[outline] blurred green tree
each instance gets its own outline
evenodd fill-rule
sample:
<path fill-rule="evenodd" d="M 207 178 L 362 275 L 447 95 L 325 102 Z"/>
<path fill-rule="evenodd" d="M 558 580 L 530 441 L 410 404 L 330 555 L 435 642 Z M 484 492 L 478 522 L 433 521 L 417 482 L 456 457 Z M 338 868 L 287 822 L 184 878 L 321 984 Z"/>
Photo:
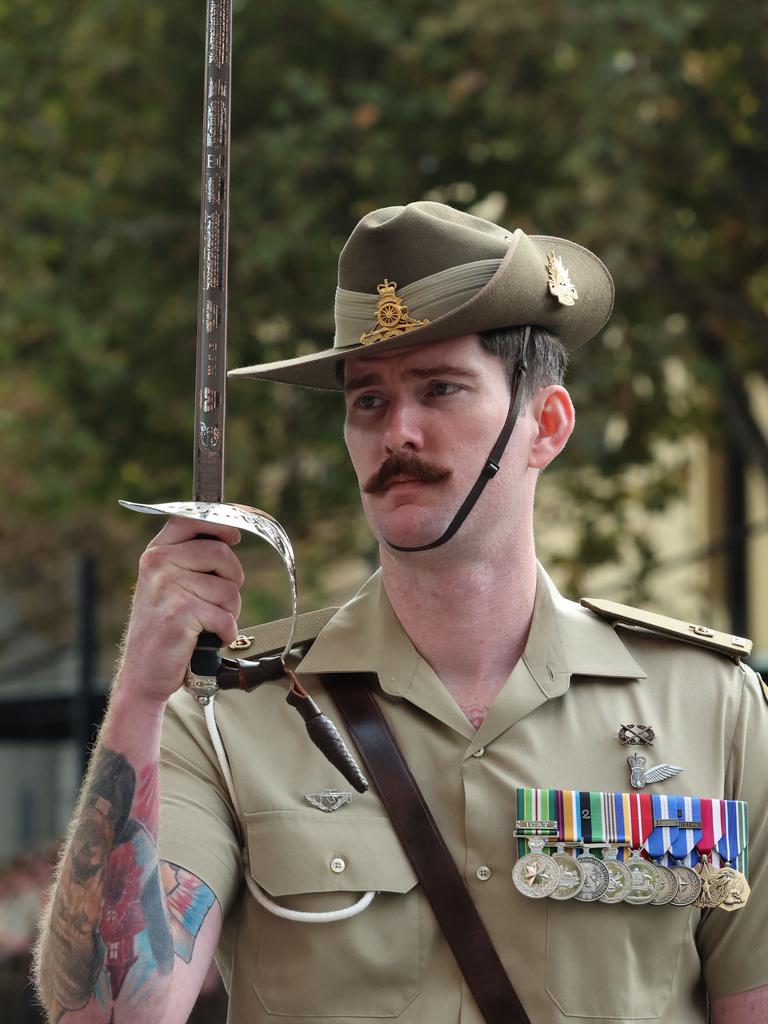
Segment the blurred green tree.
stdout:
<path fill-rule="evenodd" d="M 768 468 L 768 449 L 742 383 L 748 374 L 768 375 L 763 339 L 768 308 L 766 154 L 766 14 L 759 4 L 648 0 L 440 0 L 316 0 L 288 3 L 235 0 L 229 365 L 278 358 L 328 344 L 337 251 L 356 220 L 369 209 L 425 197 L 440 199 L 515 227 L 574 238 L 601 254 L 616 278 L 618 303 L 612 323 L 573 365 L 572 382 L 580 426 L 557 470 L 576 542 L 566 556 L 576 587 L 584 567 L 611 561 L 629 536 L 644 566 L 652 565 L 653 546 L 629 513 L 638 501 L 661 509 L 680 492 L 686 469 L 681 440 L 695 430 L 718 439 L 727 428 L 749 462 Z M 0 0 L 0 117 L 3 260 L 0 272 L 0 418 L 4 443 L 0 477 L 5 496 L 0 522 L 6 572 L 21 579 L 45 527 L 48 562 L 66 546 L 109 547 L 119 582 L 149 526 L 117 509 L 116 498 L 167 500 L 189 494 L 197 264 L 199 163 L 204 4 L 93 1 L 63 5 L 47 0 Z M 342 548 L 371 555 L 367 533 L 349 529 L 357 494 L 340 439 L 341 407 L 334 397 L 266 384 L 239 384 L 229 390 L 227 496 L 269 508 L 299 541 L 309 591 L 322 589 L 322 572 Z M 34 594 L 43 593 L 48 575 L 43 567 L 34 575 Z M 670 457 L 657 462 L 658 442 L 667 440 Z"/>

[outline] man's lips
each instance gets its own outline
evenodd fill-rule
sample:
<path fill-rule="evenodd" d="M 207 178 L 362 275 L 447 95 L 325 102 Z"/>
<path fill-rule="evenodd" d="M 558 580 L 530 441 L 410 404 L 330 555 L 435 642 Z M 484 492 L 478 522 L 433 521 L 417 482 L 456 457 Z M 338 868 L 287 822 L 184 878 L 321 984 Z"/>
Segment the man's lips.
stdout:
<path fill-rule="evenodd" d="M 422 484 L 425 482 L 415 477 L 395 477 L 385 485 L 384 491 L 394 488 L 412 485 Z"/>

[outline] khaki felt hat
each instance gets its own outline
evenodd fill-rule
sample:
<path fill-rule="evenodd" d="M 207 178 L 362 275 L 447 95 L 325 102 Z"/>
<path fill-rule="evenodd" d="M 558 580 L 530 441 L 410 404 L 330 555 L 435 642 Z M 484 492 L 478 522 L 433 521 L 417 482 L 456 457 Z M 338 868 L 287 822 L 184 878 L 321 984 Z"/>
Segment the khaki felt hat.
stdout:
<path fill-rule="evenodd" d="M 510 230 L 437 202 L 422 201 L 372 211 L 357 224 L 340 254 L 335 309 L 334 347 L 299 357 L 230 370 L 229 376 L 271 380 L 320 389 L 340 390 L 335 368 L 337 360 L 401 349 L 496 328 L 531 325 L 546 328 L 571 352 L 599 332 L 612 311 L 614 292 L 612 278 L 603 263 L 589 250 L 563 238 L 527 234 L 520 229 Z"/>

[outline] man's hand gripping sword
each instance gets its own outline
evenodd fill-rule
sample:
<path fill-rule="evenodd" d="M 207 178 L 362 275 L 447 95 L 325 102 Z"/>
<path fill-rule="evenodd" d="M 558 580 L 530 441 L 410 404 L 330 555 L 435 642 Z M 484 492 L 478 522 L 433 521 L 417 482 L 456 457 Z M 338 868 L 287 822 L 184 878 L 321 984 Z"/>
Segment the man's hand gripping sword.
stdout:
<path fill-rule="evenodd" d="M 149 504 L 120 501 L 124 507 L 144 513 L 180 516 L 192 520 L 233 526 L 262 538 L 278 552 L 286 568 L 290 583 L 293 625 L 282 655 L 253 662 L 220 657 L 221 638 L 211 633 L 201 633 L 192 657 L 186 685 L 200 705 L 207 705 L 219 689 L 238 688 L 249 691 L 262 682 L 285 675 L 292 681 L 287 701 L 298 710 L 314 743 L 360 793 L 369 786 L 332 722 L 324 716 L 285 662 L 293 642 L 297 613 L 297 594 L 294 555 L 288 536 L 276 519 L 259 509 L 223 501 L 227 328 L 229 208 L 229 149 L 231 102 L 231 0 L 207 0 L 206 57 L 202 159 L 200 250 L 197 331 L 197 360 L 195 398 L 195 424 L 192 501 Z"/>

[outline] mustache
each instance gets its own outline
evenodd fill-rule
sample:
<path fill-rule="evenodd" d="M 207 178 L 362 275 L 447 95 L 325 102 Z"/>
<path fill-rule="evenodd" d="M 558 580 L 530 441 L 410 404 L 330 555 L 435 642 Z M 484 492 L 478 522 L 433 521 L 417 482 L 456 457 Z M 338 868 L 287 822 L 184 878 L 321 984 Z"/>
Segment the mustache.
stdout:
<path fill-rule="evenodd" d="M 392 454 L 380 467 L 363 485 L 363 492 L 367 494 L 375 494 L 385 489 L 393 478 L 401 475 L 409 477 L 425 483 L 437 483 L 446 479 L 451 475 L 452 470 L 434 463 L 424 461 L 413 455 Z"/>

